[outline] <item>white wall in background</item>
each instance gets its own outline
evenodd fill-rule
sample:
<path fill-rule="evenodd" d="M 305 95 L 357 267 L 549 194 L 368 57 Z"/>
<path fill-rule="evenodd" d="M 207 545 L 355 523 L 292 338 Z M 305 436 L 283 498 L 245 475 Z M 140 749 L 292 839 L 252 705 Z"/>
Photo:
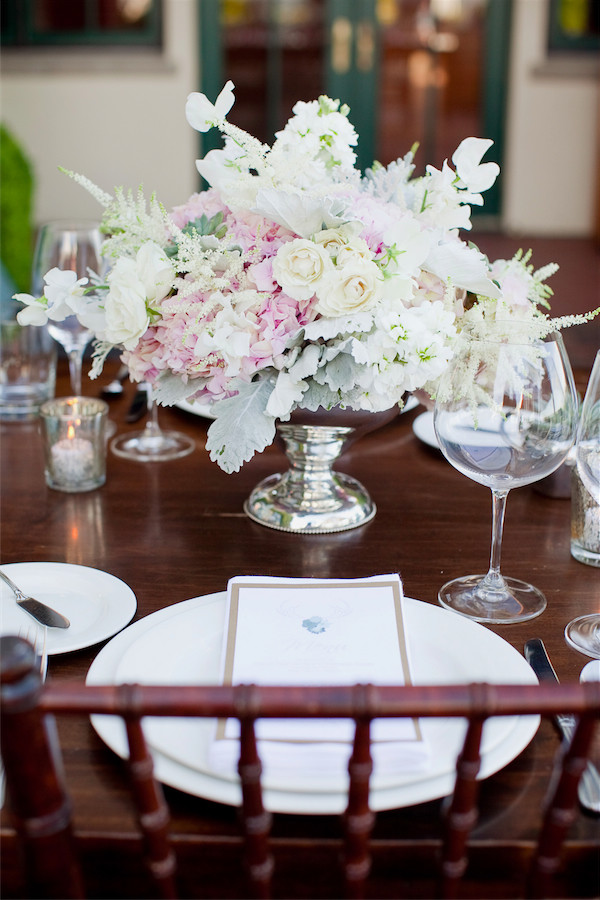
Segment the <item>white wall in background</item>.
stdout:
<path fill-rule="evenodd" d="M 186 124 L 184 109 L 187 94 L 199 87 L 197 0 L 165 0 L 165 47 L 162 53 L 88 51 L 87 53 L 3 51 L 0 117 L 21 141 L 33 162 L 37 180 L 35 211 L 36 223 L 52 217 L 96 216 L 100 207 L 85 191 L 58 172 L 58 165 L 83 173 L 110 192 L 117 184 L 136 189 L 141 182 L 148 194 L 154 190 L 168 208 L 183 202 L 197 187 L 198 135 Z M 547 64 L 545 53 L 547 0 L 514 0 L 512 45 L 506 144 L 503 228 L 512 233 L 573 236 L 591 234 L 597 159 L 595 141 L 599 91 L 597 72 L 573 67 L 558 72 Z"/>
<path fill-rule="evenodd" d="M 514 0 L 506 143 L 504 166 L 505 186 L 503 201 L 503 228 L 509 232 L 556 236 L 584 236 L 592 233 L 598 172 L 597 123 L 600 93 L 598 59 L 553 62 L 546 59 L 547 0 Z"/>
<path fill-rule="evenodd" d="M 199 185 L 195 161 L 199 154 L 197 133 L 191 129 L 185 118 L 185 103 L 188 92 L 198 89 L 198 31 L 196 19 L 196 0 L 165 0 L 164 50 L 147 52 L 88 50 L 84 54 L 53 50 L 46 53 L 17 50 L 15 55 L 3 52 L 0 114 L 4 124 L 17 136 L 32 162 L 36 177 L 35 222 L 54 218 L 97 217 L 102 208 L 86 191 L 57 170 L 59 166 L 82 173 L 109 192 L 119 185 L 136 190 L 142 183 L 148 196 L 154 191 L 167 208 L 183 202 Z"/>

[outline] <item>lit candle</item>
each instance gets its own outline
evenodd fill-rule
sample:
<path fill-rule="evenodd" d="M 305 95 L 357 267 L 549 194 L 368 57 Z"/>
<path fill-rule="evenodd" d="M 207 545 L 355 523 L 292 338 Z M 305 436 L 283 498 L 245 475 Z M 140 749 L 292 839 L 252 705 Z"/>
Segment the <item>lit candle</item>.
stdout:
<path fill-rule="evenodd" d="M 54 477 L 57 482 L 70 485 L 75 485 L 85 483 L 93 477 L 94 469 L 94 451 L 92 443 L 88 440 L 76 436 L 76 426 L 80 423 L 76 419 L 75 423 L 69 422 L 67 429 L 67 437 L 60 440 L 51 448 L 52 465 Z"/>

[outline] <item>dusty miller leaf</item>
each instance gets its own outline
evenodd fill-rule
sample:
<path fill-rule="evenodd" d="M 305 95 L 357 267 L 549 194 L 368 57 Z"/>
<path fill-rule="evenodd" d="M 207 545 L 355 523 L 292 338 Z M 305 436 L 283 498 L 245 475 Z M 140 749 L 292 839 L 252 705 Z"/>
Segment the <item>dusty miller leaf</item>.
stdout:
<path fill-rule="evenodd" d="M 340 403 L 340 398 L 339 393 L 331 391 L 328 386 L 319 384 L 314 381 L 310 381 L 308 390 L 303 395 L 302 407 L 311 411 L 315 411 L 320 408 L 327 409 L 331 409 Z"/>
<path fill-rule="evenodd" d="M 184 382 L 179 375 L 164 372 L 159 378 L 154 385 L 154 395 L 156 400 L 160 405 L 167 406 L 171 406 L 180 401 L 188 398 L 203 386 L 203 382 L 200 379 Z"/>
<path fill-rule="evenodd" d="M 211 460 L 217 463 L 221 469 L 228 473 L 239 471 L 244 462 L 250 460 L 256 452 L 261 452 L 274 441 L 275 433 L 275 418 L 266 413 L 267 402 L 273 390 L 273 382 L 269 379 L 263 379 L 242 385 L 237 395 L 214 404 L 213 411 L 217 417 L 208 430 L 206 448 L 209 452 Z"/>
<path fill-rule="evenodd" d="M 332 389 L 345 393 L 354 387 L 356 379 L 356 365 L 352 357 L 348 354 L 344 353 L 340 353 L 315 375 L 315 380 L 319 382 L 328 384 Z"/>

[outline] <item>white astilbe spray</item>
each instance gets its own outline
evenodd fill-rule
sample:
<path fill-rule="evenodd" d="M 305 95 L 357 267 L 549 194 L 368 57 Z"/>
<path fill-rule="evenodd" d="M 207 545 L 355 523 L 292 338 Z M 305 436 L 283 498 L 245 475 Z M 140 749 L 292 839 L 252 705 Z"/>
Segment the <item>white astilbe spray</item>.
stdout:
<path fill-rule="evenodd" d="M 152 193 L 148 204 L 141 185 L 135 195 L 131 190 L 125 191 L 121 187 L 116 188 L 114 198 L 107 208 L 103 218 L 103 230 L 109 235 L 103 246 L 103 257 L 115 259 L 122 255 L 133 256 L 144 242 L 151 241 L 164 247 L 168 242 L 171 224 L 169 216 L 164 207 Z"/>
<path fill-rule="evenodd" d="M 106 207 L 110 205 L 113 201 L 113 196 L 102 189 L 84 175 L 59 167 L 59 170 L 72 179 L 90 193 L 97 201 L 101 206 Z"/>

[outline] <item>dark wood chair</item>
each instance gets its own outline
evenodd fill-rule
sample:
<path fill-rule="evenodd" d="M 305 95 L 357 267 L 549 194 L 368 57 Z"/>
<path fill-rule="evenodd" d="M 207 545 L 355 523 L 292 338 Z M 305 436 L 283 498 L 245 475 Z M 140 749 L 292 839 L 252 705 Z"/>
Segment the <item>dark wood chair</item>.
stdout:
<path fill-rule="evenodd" d="M 341 823 L 344 844 L 343 871 L 348 897 L 363 897 L 370 868 L 370 836 L 374 819 L 368 803 L 371 768 L 370 721 L 377 717 L 451 716 L 469 719 L 463 749 L 457 760 L 455 790 L 447 802 L 440 834 L 439 896 L 457 897 L 467 862 L 469 833 L 477 819 L 478 774 L 483 723 L 489 716 L 570 713 L 578 718 L 572 742 L 557 754 L 557 768 L 552 779 L 547 808 L 542 810 L 538 846 L 531 859 L 530 896 L 549 896 L 553 875 L 560 864 L 561 846 L 577 811 L 577 785 L 586 763 L 600 709 L 600 683 L 528 686 L 476 684 L 460 686 L 402 687 L 362 685 L 341 687 L 173 686 L 89 686 L 79 683 L 41 683 L 31 645 L 17 637 L 2 637 L 1 642 L 1 747 L 12 814 L 22 848 L 31 897 L 82 898 L 85 894 L 68 790 L 64 782 L 54 715 L 109 714 L 124 718 L 129 746 L 129 777 L 148 866 L 155 884 L 155 897 L 176 897 L 176 859 L 169 838 L 169 815 L 161 785 L 153 778 L 153 765 L 141 725 L 142 716 L 238 717 L 241 727 L 239 771 L 243 797 L 240 817 L 249 883 L 249 896 L 269 897 L 274 865 L 269 845 L 270 814 L 263 809 L 260 761 L 253 727 L 260 717 L 342 717 L 356 720 L 355 738 L 350 763 L 347 808 Z"/>

